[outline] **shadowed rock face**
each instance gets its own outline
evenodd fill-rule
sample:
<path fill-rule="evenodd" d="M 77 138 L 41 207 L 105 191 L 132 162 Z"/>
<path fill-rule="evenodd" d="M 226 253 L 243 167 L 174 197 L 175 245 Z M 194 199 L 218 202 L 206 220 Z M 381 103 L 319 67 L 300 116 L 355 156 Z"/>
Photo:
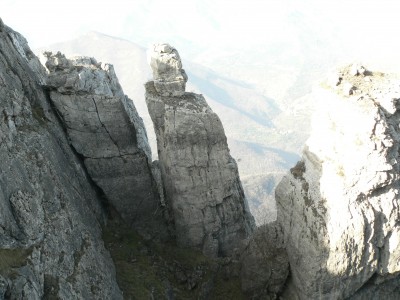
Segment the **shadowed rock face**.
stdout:
<path fill-rule="evenodd" d="M 257 228 L 249 239 L 241 255 L 241 286 L 248 299 L 277 299 L 277 295 L 281 293 L 289 273 L 289 264 L 287 254 L 284 248 L 283 235 L 280 227 L 275 221 L 261 226 Z"/>
<path fill-rule="evenodd" d="M 123 299 L 116 282 L 114 266 L 101 238 L 101 226 L 104 221 L 104 213 L 94 187 L 90 184 L 80 161 L 72 151 L 61 125 L 47 102 L 48 96 L 41 86 L 45 77 L 45 73 L 38 60 L 31 51 L 23 37 L 6 26 L 0 20 L 0 134 L 0 299 Z"/>
<path fill-rule="evenodd" d="M 60 53 L 54 54 L 46 53 L 47 59 L 46 66 L 49 72 L 46 84 L 50 90 L 50 97 L 62 119 L 73 147 L 82 157 L 89 174 L 94 181 L 103 191 L 109 201 L 127 222 L 144 233 L 154 233 L 166 231 L 159 207 L 159 199 L 151 171 L 150 163 L 151 155 L 143 122 L 137 113 L 132 101 L 125 96 L 111 65 L 97 63 L 94 58 L 84 57 L 79 57 L 68 59 Z"/>
<path fill-rule="evenodd" d="M 159 94 L 154 82 L 147 82 L 146 87 L 146 103 L 156 131 L 159 159 L 167 200 L 171 207 L 175 223 L 177 241 L 180 245 L 199 248 L 207 255 L 213 257 L 230 255 L 243 239 L 251 233 L 254 226 L 254 220 L 248 210 L 247 204 L 239 177 L 236 162 L 230 155 L 224 130 L 220 120 L 207 104 L 203 96 L 191 93 L 184 93 L 180 96 L 163 96 Z"/>
<path fill-rule="evenodd" d="M 398 285 L 400 281 L 397 275 L 400 270 L 399 175 L 400 110 L 400 79 L 392 76 L 369 72 L 360 66 L 351 66 L 339 72 L 331 85 L 315 93 L 321 104 L 316 113 L 311 136 L 304 151 L 303 158 L 280 183 L 276 190 L 276 195 L 278 210 L 278 221 L 283 227 L 285 244 L 289 258 L 293 282 L 291 289 L 300 299 L 341 299 L 351 297 L 358 299 L 398 299 Z"/>

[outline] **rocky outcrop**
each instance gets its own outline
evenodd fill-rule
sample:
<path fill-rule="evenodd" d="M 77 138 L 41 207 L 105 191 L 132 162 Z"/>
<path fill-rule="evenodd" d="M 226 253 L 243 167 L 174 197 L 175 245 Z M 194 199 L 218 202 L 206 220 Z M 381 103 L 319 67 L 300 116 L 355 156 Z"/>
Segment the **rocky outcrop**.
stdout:
<path fill-rule="evenodd" d="M 46 85 L 50 92 L 50 97 L 62 119 L 73 148 L 81 155 L 90 176 L 97 185 L 101 188 L 110 204 L 118 211 L 126 222 L 143 233 L 155 235 L 164 235 L 166 226 L 163 224 L 159 197 L 151 170 L 151 154 L 143 122 L 137 113 L 132 101 L 123 92 L 119 84 L 112 65 L 98 63 L 95 59 L 87 57 L 77 57 L 68 59 L 60 53 L 55 54 L 45 53 L 47 57 L 46 66 L 49 72 Z"/>
<path fill-rule="evenodd" d="M 167 44 L 156 44 L 151 51 L 148 52 L 151 67 L 153 71 L 154 85 L 155 89 L 160 96 L 184 96 L 186 84 L 188 78 L 185 72 L 182 68 L 182 63 L 179 54 L 176 49 Z"/>
<path fill-rule="evenodd" d="M 315 94 L 320 103 L 313 122 L 313 129 L 303 154 L 303 158 L 280 183 L 276 190 L 276 196 L 278 211 L 278 221 L 282 226 L 284 233 L 284 241 L 288 254 L 293 282 L 291 292 L 301 299 L 342 299 L 346 298 L 363 299 L 398 299 L 398 276 L 400 269 L 399 177 L 400 165 L 399 149 L 400 135 L 399 123 L 400 119 L 400 80 L 396 77 L 368 71 L 360 66 L 350 66 L 336 74 L 330 85 L 324 84 Z"/>
<path fill-rule="evenodd" d="M 90 183 L 79 159 L 72 151 L 58 120 L 48 102 L 48 96 L 40 85 L 46 76 L 44 71 L 23 37 L 6 26 L 0 21 L 0 135 L 0 299 L 123 299 L 116 282 L 114 266 L 101 238 L 101 226 L 104 222 L 104 211 L 96 189 Z"/>
<path fill-rule="evenodd" d="M 239 241 L 247 237 L 253 228 L 254 221 L 249 212 L 239 177 L 236 162 L 230 155 L 224 130 L 220 120 L 208 105 L 202 95 L 191 93 L 184 93 L 180 96 L 163 96 L 157 89 L 155 84 L 153 81 L 146 83 L 146 103 L 156 131 L 158 150 L 161 172 L 164 184 L 166 199 L 171 208 L 175 224 L 176 236 L 179 245 L 199 248 L 207 255 L 213 257 L 230 255 L 238 245 Z M 181 65 L 179 61 L 170 64 L 166 69 L 177 69 L 173 73 L 177 73 Z M 159 69 L 152 64 L 156 79 Z"/>

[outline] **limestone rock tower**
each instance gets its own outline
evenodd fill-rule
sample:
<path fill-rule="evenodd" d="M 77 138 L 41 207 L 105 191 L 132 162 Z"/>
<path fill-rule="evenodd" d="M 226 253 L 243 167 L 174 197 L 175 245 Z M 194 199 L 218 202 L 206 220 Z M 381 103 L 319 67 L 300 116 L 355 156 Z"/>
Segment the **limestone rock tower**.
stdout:
<path fill-rule="evenodd" d="M 249 211 L 240 180 L 236 162 L 230 155 L 224 130 L 220 119 L 210 108 L 202 95 L 185 92 L 187 77 L 177 50 L 167 44 L 158 44 L 150 52 L 150 64 L 153 70 L 154 80 L 146 83 L 146 103 L 156 131 L 158 150 L 161 172 L 164 184 L 167 203 L 170 207 L 175 225 L 177 242 L 182 246 L 199 248 L 209 257 L 226 256 L 231 255 L 241 240 L 245 239 L 252 232 L 254 225 L 254 220 Z"/>

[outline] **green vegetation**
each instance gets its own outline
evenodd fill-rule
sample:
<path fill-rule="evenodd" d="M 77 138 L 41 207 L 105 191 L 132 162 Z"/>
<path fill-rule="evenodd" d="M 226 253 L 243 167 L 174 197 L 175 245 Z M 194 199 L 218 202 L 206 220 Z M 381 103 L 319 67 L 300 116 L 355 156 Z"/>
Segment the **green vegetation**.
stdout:
<path fill-rule="evenodd" d="M 152 258 L 149 254 L 144 240 L 139 235 L 122 224 L 118 226 L 118 222 L 110 222 L 104 230 L 103 238 L 111 254 L 117 269 L 117 279 L 120 287 L 124 292 L 126 299 L 148 299 L 151 293 L 157 298 L 161 297 L 163 289 L 162 283 L 158 280 L 155 267 L 153 267 Z"/>
<path fill-rule="evenodd" d="M 32 114 L 35 119 L 39 122 L 39 124 L 43 126 L 46 125 L 48 121 L 46 117 L 42 107 L 38 104 L 37 104 L 32 107 Z"/>
<path fill-rule="evenodd" d="M 178 247 L 172 243 L 162 243 L 144 239 L 138 234 L 127 226 L 120 218 L 114 216 L 103 230 L 103 238 L 106 246 L 110 252 L 116 267 L 117 280 L 125 299 L 166 299 L 168 294 L 172 295 L 177 299 L 244 299 L 240 286 L 240 281 L 237 277 L 226 278 L 222 277 L 222 266 L 206 257 L 201 252 L 191 249 L 186 249 Z"/>
<path fill-rule="evenodd" d="M 239 278 L 233 278 L 228 280 L 224 280 L 221 276 L 218 276 L 216 280 L 215 286 L 214 295 L 213 299 L 221 299 L 238 300 L 245 299 L 245 297 L 242 291 L 241 290 L 241 283 Z"/>
<path fill-rule="evenodd" d="M 30 249 L 0 249 L 0 274 L 4 275 L 8 275 L 14 268 L 18 268 L 26 264 L 27 259 L 30 254 L 31 254 L 32 250 Z"/>

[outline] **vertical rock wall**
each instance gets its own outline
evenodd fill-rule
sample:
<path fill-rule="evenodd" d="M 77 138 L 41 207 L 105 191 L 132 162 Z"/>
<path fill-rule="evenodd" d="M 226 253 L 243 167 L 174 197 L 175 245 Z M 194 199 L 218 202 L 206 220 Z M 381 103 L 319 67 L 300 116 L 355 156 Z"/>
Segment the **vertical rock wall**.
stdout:
<path fill-rule="evenodd" d="M 175 225 L 177 241 L 180 245 L 199 248 L 207 255 L 213 257 L 230 255 L 243 239 L 247 237 L 252 231 L 254 224 L 253 218 L 249 212 L 239 177 L 236 162 L 230 155 L 224 130 L 220 120 L 207 104 L 203 96 L 191 93 L 186 93 L 182 85 L 175 86 L 175 92 L 171 91 L 172 83 L 180 82 L 183 71 L 175 70 L 181 68 L 180 58 L 175 49 L 168 45 L 155 47 L 155 52 L 151 54 L 153 72 L 157 78 L 157 85 L 153 81 L 146 83 L 146 103 L 156 131 L 159 160 L 167 201 L 171 207 Z M 173 71 L 162 73 L 159 69 Z"/>
<path fill-rule="evenodd" d="M 342 70 L 327 84 L 314 93 L 320 104 L 313 123 L 313 129 L 302 159 L 281 182 L 276 189 L 276 197 L 278 209 L 278 221 L 283 227 L 285 245 L 288 253 L 293 283 L 291 290 L 301 299 L 343 299 L 353 296 L 357 298 L 361 292 L 379 299 L 380 295 L 386 299 L 398 299 L 395 293 L 391 293 L 386 289 L 391 286 L 400 270 L 400 236 L 399 183 L 400 160 L 399 153 L 400 131 L 400 83 L 399 78 L 378 73 L 369 72 L 359 66 L 351 66 Z M 385 280 L 390 280 L 391 284 L 384 284 Z"/>
<path fill-rule="evenodd" d="M 50 97 L 62 119 L 73 147 L 82 157 L 89 174 L 95 183 L 101 188 L 108 200 L 128 223 L 143 233 L 162 235 L 166 232 L 161 211 L 159 198 L 151 170 L 151 155 L 143 122 L 137 113 L 132 101 L 124 95 L 113 69 L 112 65 L 97 63 L 95 59 L 87 57 L 78 57 L 70 59 L 59 53 L 55 54 L 45 53 L 47 57 L 46 66 L 49 72 L 46 84 L 50 91 Z"/>
<path fill-rule="evenodd" d="M 95 190 L 90 183 L 80 162 L 71 150 L 63 130 L 48 103 L 47 95 L 41 87 L 45 74 L 38 60 L 29 48 L 26 41 L 23 37 L 6 26 L 0 21 L 0 215 L 0 299 L 123 299 L 116 282 L 114 266 L 101 238 L 101 226 L 104 221 L 104 212 Z"/>

